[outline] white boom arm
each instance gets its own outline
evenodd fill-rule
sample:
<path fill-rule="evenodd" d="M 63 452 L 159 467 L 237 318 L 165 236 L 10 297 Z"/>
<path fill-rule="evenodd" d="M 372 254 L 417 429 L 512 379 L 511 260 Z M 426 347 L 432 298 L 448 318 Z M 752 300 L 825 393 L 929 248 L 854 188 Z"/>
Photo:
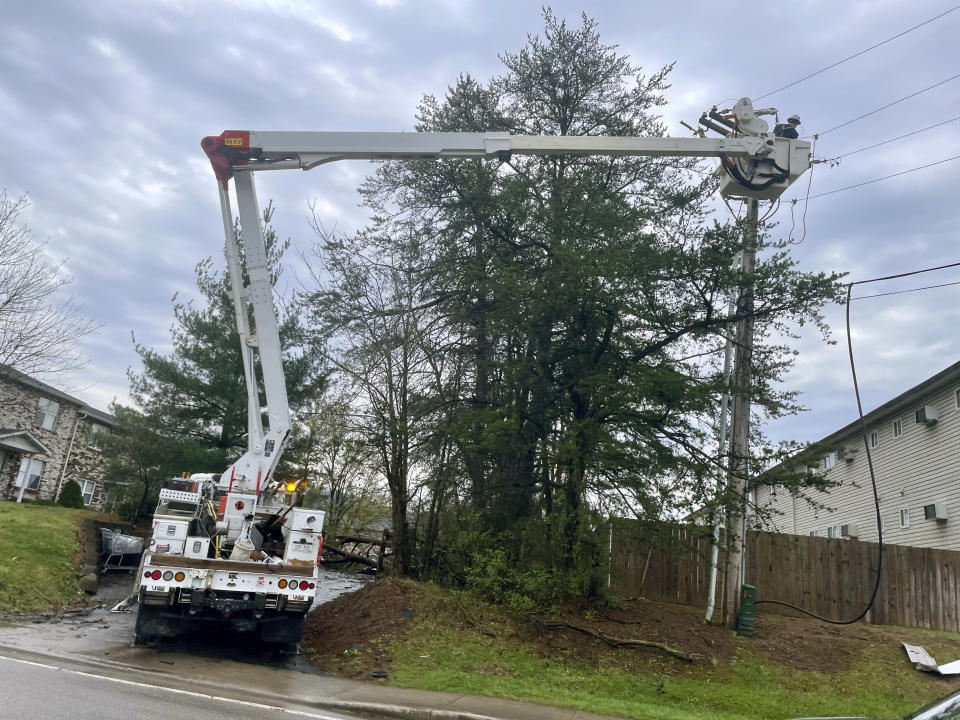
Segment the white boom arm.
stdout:
<path fill-rule="evenodd" d="M 768 136 L 766 123 L 757 122 L 749 99 L 743 98 L 734 111 L 746 133 L 735 137 L 703 138 L 580 136 L 517 136 L 502 132 L 464 133 L 232 131 L 204 138 L 201 144 L 210 159 L 219 184 L 227 257 L 247 382 L 249 449 L 225 474 L 222 483 L 238 491 L 258 494 L 273 472 L 289 436 L 290 418 L 281 360 L 281 351 L 253 178 L 254 170 L 311 169 L 321 164 L 350 159 L 383 160 L 416 160 L 450 158 L 498 158 L 505 161 L 512 155 L 563 155 L 719 157 L 729 172 L 722 172 L 721 193 L 735 197 L 776 198 L 810 167 L 810 142 Z M 235 178 L 248 282 L 245 288 L 227 189 L 230 178 Z M 268 406 L 269 428 L 263 430 L 254 363 L 254 348 L 258 348 Z M 247 305 L 252 305 L 257 335 L 251 334 Z"/>
<path fill-rule="evenodd" d="M 225 252 L 244 367 L 248 408 L 248 449 L 222 477 L 221 483 L 233 491 L 257 494 L 270 478 L 288 439 L 291 423 L 282 362 L 277 318 L 272 296 L 273 290 L 267 265 L 266 249 L 261 229 L 261 220 L 252 172 L 240 172 L 235 177 L 243 250 L 243 262 L 237 242 L 226 182 L 220 183 L 219 190 L 225 237 Z M 256 372 L 255 353 L 258 349 L 267 403 L 268 427 L 264 431 Z M 251 331 L 247 306 L 252 307 L 256 331 Z"/>
<path fill-rule="evenodd" d="M 767 164 L 789 177 L 780 192 L 809 168 L 809 142 L 762 135 L 724 138 L 698 138 L 582 136 L 518 136 L 500 132 L 472 133 L 324 132 L 270 131 L 226 131 L 220 135 L 205 138 L 202 143 L 220 180 L 228 180 L 236 170 L 311 169 L 321 164 L 350 159 L 392 160 L 397 159 L 492 158 L 508 159 L 513 155 L 570 155 L 712 157 L 746 159 Z M 744 188 L 743 196 L 750 196 L 748 189 Z"/>

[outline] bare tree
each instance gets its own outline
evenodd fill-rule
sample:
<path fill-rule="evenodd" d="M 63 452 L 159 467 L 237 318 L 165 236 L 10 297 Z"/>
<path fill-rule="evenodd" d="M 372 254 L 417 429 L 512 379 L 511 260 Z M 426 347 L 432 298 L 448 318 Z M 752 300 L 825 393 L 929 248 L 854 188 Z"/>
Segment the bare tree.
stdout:
<path fill-rule="evenodd" d="M 359 431 L 354 427 L 359 419 L 352 412 L 350 400 L 346 395 L 333 394 L 318 403 L 314 411 L 303 420 L 305 466 L 301 472 L 310 479 L 310 494 L 319 505 L 309 504 L 326 510 L 325 529 L 328 538 L 333 538 L 340 532 L 365 530 L 371 520 L 381 520 L 385 511 L 389 512 L 390 501 L 385 498 L 374 463 Z"/>
<path fill-rule="evenodd" d="M 420 248 L 416 237 L 405 237 L 392 245 L 375 236 L 362 234 L 342 238 L 326 233 L 317 220 L 314 227 L 319 236 L 309 266 L 325 268 L 325 279 L 314 270 L 315 289 L 309 295 L 308 309 L 317 341 L 326 343 L 325 355 L 332 368 L 355 393 L 355 409 L 363 418 L 353 426 L 377 460 L 377 470 L 385 478 L 391 501 L 394 568 L 403 575 L 413 574 L 416 563 L 415 550 L 417 529 L 412 522 L 417 499 L 430 476 L 427 444 L 437 407 L 429 392 L 434 370 L 430 363 L 431 347 L 438 327 L 424 286 L 429 280 L 416 264 Z"/>
<path fill-rule="evenodd" d="M 97 328 L 97 324 L 82 315 L 77 299 L 64 290 L 73 280 L 64 271 L 63 264 L 51 262 L 46 255 L 46 242 L 35 239 L 30 228 L 18 219 L 29 203 L 24 195 L 11 199 L 4 188 L 0 193 L 0 363 L 28 374 L 47 374 L 71 371 L 86 364 L 87 359 L 80 349 L 80 341 Z"/>

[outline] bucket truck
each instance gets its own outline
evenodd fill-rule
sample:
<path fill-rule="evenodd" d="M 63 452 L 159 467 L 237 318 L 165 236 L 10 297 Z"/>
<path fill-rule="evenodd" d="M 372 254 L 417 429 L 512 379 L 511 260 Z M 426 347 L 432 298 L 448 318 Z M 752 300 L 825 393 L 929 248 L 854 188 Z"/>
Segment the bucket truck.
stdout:
<path fill-rule="evenodd" d="M 277 483 L 273 476 L 289 436 L 291 424 L 281 361 L 281 352 L 253 174 L 265 170 L 306 169 L 341 160 L 434 160 L 446 158 L 508 159 L 513 155 L 565 155 L 718 157 L 721 194 L 734 197 L 775 199 L 810 167 L 810 144 L 804 140 L 774 137 L 760 116 L 773 110 L 754 111 L 750 99 L 742 98 L 731 110 L 706 114 L 700 123 L 723 137 L 518 136 L 502 132 L 464 133 L 229 131 L 204 138 L 201 143 L 217 178 L 225 240 L 225 249 L 247 386 L 249 446 L 246 452 L 221 475 L 195 475 L 161 491 L 151 539 L 138 575 L 137 641 L 184 632 L 192 621 L 225 621 L 235 630 L 258 631 L 264 639 L 283 642 L 299 641 L 305 615 L 315 595 L 323 511 L 300 507 L 302 485 Z M 244 253 L 238 248 L 229 194 L 229 180 L 234 180 Z M 259 362 L 268 408 L 260 406 L 256 367 Z M 255 326 L 251 327 L 248 308 L 252 308 Z"/>

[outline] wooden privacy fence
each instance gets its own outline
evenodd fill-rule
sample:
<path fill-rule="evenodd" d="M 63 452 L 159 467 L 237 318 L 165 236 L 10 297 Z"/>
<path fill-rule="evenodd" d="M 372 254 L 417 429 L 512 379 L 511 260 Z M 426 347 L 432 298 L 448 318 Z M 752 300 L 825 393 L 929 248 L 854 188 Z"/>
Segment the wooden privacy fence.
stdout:
<path fill-rule="evenodd" d="M 758 599 L 779 600 L 795 604 L 831 619 L 850 619 L 862 612 L 874 588 L 879 545 L 852 540 L 749 531 L 746 555 L 746 582 L 756 586 Z M 620 595 L 706 607 L 710 572 L 710 539 L 705 528 L 693 526 L 660 526 L 655 533 L 641 531 L 636 523 L 615 520 L 610 531 L 610 587 Z M 883 570 L 878 598 L 864 620 L 872 623 L 960 631 L 960 552 L 884 544 Z M 724 555 L 721 551 L 717 593 L 718 608 L 723 595 Z M 762 612 L 797 615 L 795 611 L 775 605 L 761 605 Z"/>

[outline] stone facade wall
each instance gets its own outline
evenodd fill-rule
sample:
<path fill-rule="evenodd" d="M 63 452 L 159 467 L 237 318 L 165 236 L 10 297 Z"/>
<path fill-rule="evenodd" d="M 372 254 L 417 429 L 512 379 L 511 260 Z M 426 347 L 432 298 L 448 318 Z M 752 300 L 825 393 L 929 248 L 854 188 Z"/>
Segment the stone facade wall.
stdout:
<path fill-rule="evenodd" d="M 103 507 L 103 464 L 100 452 L 88 446 L 91 424 L 89 419 L 81 417 L 82 403 L 72 404 L 61 396 L 55 396 L 0 375 L 0 428 L 27 430 L 51 450 L 51 454 L 34 456 L 44 462 L 39 489 L 24 491 L 24 500 L 53 500 L 61 480 L 65 460 L 69 460 L 62 480 L 64 484 L 71 479 L 81 481 L 87 479 L 96 481 L 97 485 L 91 506 Z M 0 469 L 0 499 L 16 499 L 20 489 L 14 485 L 23 455 L 7 451 Z M 36 422 L 38 402 L 42 397 L 59 402 L 59 411 L 52 430 L 43 428 Z"/>

